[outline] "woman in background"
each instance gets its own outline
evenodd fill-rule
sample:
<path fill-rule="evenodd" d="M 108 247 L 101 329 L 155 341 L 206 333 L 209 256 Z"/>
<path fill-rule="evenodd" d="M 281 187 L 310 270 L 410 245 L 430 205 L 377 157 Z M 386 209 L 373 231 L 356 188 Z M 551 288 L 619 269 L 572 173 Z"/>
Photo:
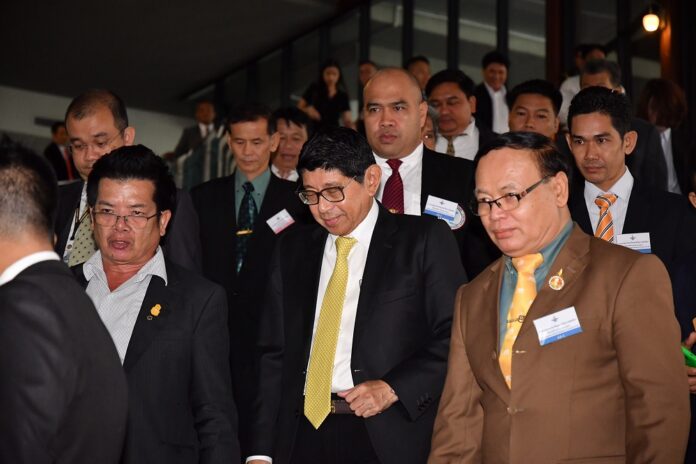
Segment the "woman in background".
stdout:
<path fill-rule="evenodd" d="M 298 103 L 298 108 L 305 112 L 313 121 L 316 128 L 320 130 L 327 127 L 338 126 L 340 120 L 343 126 L 355 129 L 350 110 L 348 94 L 343 83 L 341 70 L 339 64 L 334 60 L 328 60 L 322 67 L 317 81 L 309 86 Z"/>

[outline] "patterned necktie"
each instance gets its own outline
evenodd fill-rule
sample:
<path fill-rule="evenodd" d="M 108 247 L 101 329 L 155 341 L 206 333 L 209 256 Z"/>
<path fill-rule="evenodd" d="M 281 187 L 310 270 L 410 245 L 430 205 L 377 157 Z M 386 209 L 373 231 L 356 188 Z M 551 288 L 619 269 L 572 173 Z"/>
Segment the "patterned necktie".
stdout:
<path fill-rule="evenodd" d="M 506 382 L 509 388 L 511 388 L 512 382 L 511 378 L 512 370 L 512 348 L 529 309 L 537 294 L 534 272 L 543 262 L 543 256 L 540 252 L 512 259 L 513 265 L 517 271 L 517 280 L 512 301 L 508 313 L 507 328 L 499 356 L 499 363 Z"/>
<path fill-rule="evenodd" d="M 350 237 L 338 237 L 335 242 L 337 251 L 336 263 L 330 279 L 322 302 L 310 357 L 306 381 L 305 395 L 304 414 L 317 430 L 330 412 L 331 402 L 331 389 L 334 361 L 348 277 L 348 255 L 356 240 Z"/>
<path fill-rule="evenodd" d="M 402 161 L 398 159 L 388 159 L 387 163 L 393 171 L 391 175 L 385 184 L 384 191 L 382 197 L 382 203 L 391 213 L 404 214 L 404 195 L 403 182 L 399 172 L 399 168 L 402 163 Z"/>
<path fill-rule="evenodd" d="M 241 270 L 251 236 L 253 232 L 254 223 L 258 214 L 256 204 L 253 197 L 254 187 L 252 183 L 247 181 L 242 186 L 245 192 L 240 205 L 240 210 L 238 216 L 238 225 L 236 249 L 236 270 L 238 274 Z"/>
<path fill-rule="evenodd" d="M 454 137 L 446 137 L 447 143 L 448 141 L 446 153 L 448 155 L 454 156 L 455 154 L 454 144 L 453 143 Z"/>
<path fill-rule="evenodd" d="M 596 237 L 609 242 L 613 242 L 614 234 L 613 219 L 610 210 L 610 206 L 614 204 L 617 199 L 617 195 L 610 194 L 604 194 L 598 195 L 594 201 L 596 205 L 600 208 L 599 220 L 595 234 Z"/>
<path fill-rule="evenodd" d="M 84 263 L 87 260 L 96 252 L 96 245 L 93 238 L 91 216 L 88 212 L 84 216 L 77 227 L 75 233 L 71 251 L 68 260 L 68 266 L 72 267 L 73 266 Z"/>

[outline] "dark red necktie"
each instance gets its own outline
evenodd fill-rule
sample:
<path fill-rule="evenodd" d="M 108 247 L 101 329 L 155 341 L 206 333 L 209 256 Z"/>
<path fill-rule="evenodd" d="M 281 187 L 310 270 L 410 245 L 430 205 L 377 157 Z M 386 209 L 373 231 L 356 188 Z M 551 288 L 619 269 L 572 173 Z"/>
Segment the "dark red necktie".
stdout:
<path fill-rule="evenodd" d="M 382 197 L 382 203 L 391 213 L 404 214 L 404 197 L 403 182 L 399 172 L 399 168 L 402 163 L 402 161 L 398 159 L 390 159 L 386 161 L 392 170 L 392 173 L 385 185 Z"/>

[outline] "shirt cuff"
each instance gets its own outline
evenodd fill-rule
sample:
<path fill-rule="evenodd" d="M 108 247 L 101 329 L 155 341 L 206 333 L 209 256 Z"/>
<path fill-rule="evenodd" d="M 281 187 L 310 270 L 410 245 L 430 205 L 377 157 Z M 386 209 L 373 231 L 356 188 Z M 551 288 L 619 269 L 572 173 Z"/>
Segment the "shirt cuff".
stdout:
<path fill-rule="evenodd" d="M 273 462 L 271 457 L 262 455 L 251 455 L 253 456 L 249 456 L 246 460 L 245 463 L 247 463 L 253 460 L 262 460 L 271 463 Z"/>

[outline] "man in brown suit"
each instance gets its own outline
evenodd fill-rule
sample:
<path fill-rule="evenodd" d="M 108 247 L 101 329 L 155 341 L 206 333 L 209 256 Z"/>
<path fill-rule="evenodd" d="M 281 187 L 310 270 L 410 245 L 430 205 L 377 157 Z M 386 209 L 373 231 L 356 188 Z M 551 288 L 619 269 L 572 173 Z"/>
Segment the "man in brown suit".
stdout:
<path fill-rule="evenodd" d="M 660 259 L 588 236 L 572 223 L 567 205 L 569 161 L 561 156 L 545 136 L 523 132 L 504 134 L 477 154 L 475 203 L 472 207 L 503 256 L 457 293 L 447 377 L 436 420 L 429 463 L 547 463 L 566 462 L 621 463 L 676 463 L 683 459 L 689 423 L 688 389 L 679 346 L 679 331 L 674 315 L 669 277 Z"/>

